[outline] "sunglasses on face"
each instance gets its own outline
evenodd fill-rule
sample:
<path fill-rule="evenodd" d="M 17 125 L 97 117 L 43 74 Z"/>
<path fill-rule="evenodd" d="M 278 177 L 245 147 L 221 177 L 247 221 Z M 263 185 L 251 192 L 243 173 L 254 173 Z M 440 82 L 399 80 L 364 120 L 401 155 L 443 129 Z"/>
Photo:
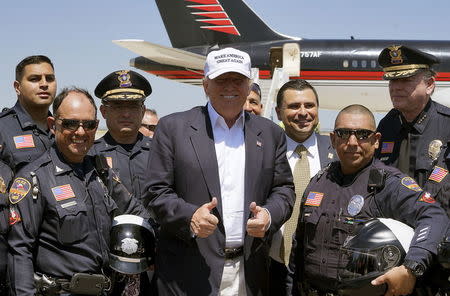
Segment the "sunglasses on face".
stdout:
<path fill-rule="evenodd" d="M 78 129 L 81 125 L 85 131 L 91 131 L 97 128 L 98 122 L 98 120 L 85 120 L 69 119 L 65 119 L 57 118 L 59 119 L 56 119 L 61 121 L 61 127 L 64 129 L 74 131 L 78 130 Z"/>
<path fill-rule="evenodd" d="M 371 135 L 375 133 L 374 131 L 365 129 L 352 129 L 341 128 L 333 130 L 335 131 L 333 132 L 340 138 L 347 140 L 349 139 L 351 135 L 355 135 L 355 137 L 359 140 L 363 140 L 368 139 Z"/>
<path fill-rule="evenodd" d="M 141 124 L 141 126 L 146 128 L 150 131 L 153 131 L 154 133 L 156 126 L 157 125 L 150 124 Z"/>

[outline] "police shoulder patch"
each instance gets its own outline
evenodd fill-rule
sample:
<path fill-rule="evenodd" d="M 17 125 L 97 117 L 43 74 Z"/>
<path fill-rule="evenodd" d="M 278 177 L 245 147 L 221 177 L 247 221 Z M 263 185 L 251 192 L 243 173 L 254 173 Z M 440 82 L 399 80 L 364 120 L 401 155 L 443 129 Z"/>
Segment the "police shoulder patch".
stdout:
<path fill-rule="evenodd" d="M 17 203 L 25 197 L 28 193 L 30 191 L 31 185 L 29 181 L 23 178 L 19 177 L 20 178 L 16 178 L 11 186 L 9 193 L 9 199 L 12 204 L 16 204 Z"/>
<path fill-rule="evenodd" d="M 433 198 L 429 192 L 423 192 L 419 198 L 420 203 L 421 202 L 430 203 L 434 203 L 436 202 L 434 198 Z"/>
<path fill-rule="evenodd" d="M 409 177 L 403 177 L 401 181 L 401 184 L 407 188 L 414 191 L 419 192 L 420 192 L 423 190 L 416 182 L 413 178 Z"/>

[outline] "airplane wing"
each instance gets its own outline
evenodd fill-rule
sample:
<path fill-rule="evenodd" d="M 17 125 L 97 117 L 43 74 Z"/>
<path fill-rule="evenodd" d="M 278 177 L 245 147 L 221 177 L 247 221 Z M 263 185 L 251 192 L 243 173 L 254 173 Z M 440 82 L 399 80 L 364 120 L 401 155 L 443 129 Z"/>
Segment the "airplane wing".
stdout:
<path fill-rule="evenodd" d="M 205 56 L 179 49 L 167 47 L 142 40 L 125 39 L 123 40 L 113 40 L 114 43 L 127 49 L 139 55 L 161 64 L 167 64 L 182 67 L 193 69 L 203 70 L 206 58 Z"/>

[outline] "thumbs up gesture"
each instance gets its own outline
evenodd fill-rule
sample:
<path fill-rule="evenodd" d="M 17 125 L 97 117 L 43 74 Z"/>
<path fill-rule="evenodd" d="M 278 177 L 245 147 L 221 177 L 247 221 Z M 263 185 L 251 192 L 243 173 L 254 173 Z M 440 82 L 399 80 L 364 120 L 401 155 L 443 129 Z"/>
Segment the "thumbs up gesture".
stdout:
<path fill-rule="evenodd" d="M 218 219 L 215 215 L 211 214 L 211 212 L 217 205 L 217 198 L 213 197 L 211 201 L 202 205 L 201 207 L 196 210 L 191 219 L 191 223 L 190 224 L 191 230 L 196 236 L 201 238 L 205 238 L 212 234 L 217 227 Z"/>
<path fill-rule="evenodd" d="M 264 237 L 265 233 L 269 227 L 270 223 L 270 217 L 269 212 L 265 209 L 259 206 L 258 207 L 254 201 L 250 205 L 250 210 L 252 214 L 252 216 L 247 222 L 247 232 L 250 236 L 257 237 Z"/>

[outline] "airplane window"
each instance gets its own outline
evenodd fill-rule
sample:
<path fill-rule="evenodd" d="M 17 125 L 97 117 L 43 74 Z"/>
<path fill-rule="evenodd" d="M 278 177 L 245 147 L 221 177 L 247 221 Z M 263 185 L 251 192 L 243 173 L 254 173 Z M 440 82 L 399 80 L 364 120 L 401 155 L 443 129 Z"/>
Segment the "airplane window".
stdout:
<path fill-rule="evenodd" d="M 358 61 L 357 60 L 353 60 L 352 62 L 352 66 L 353 68 L 357 68 L 358 66 Z"/>
<path fill-rule="evenodd" d="M 343 66 L 344 68 L 348 68 L 349 64 L 348 60 L 344 60 L 343 62 Z"/>
<path fill-rule="evenodd" d="M 376 68 L 377 64 L 375 60 L 372 60 L 371 63 L 371 68 Z"/>
<path fill-rule="evenodd" d="M 367 66 L 367 61 L 366 60 L 362 60 L 361 62 L 361 66 L 362 68 L 366 68 Z"/>

